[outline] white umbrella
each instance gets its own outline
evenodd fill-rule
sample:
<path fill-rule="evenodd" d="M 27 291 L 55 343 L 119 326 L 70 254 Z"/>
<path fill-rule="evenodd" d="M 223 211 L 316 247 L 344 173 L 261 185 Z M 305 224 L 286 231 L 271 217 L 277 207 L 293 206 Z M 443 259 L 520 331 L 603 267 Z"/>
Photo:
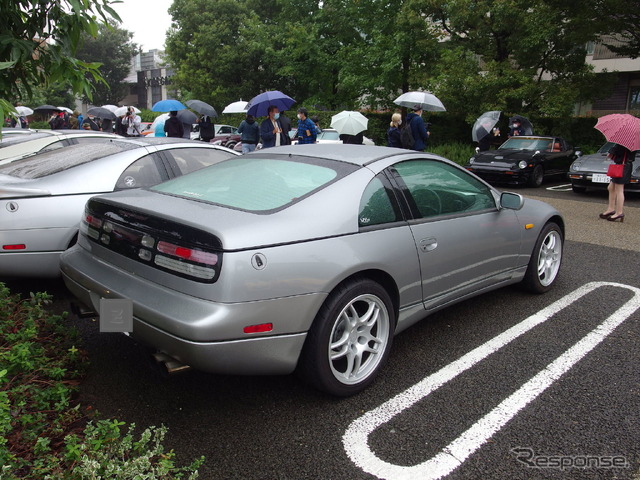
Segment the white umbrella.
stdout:
<path fill-rule="evenodd" d="M 110 104 L 106 104 L 108 105 L 102 105 L 101 108 L 104 108 L 112 112 L 113 113 L 119 108 L 118 106 Z"/>
<path fill-rule="evenodd" d="M 117 116 L 122 116 L 126 114 L 127 112 L 127 106 L 121 106 L 123 107 L 118 107 L 113 113 Z M 141 112 L 140 111 L 139 109 L 135 107 L 131 107 L 135 111 L 133 112 L 137 114 Z"/>
<path fill-rule="evenodd" d="M 72 112 L 74 111 L 69 108 L 65 107 L 59 107 L 61 106 L 57 107 L 58 109 L 68 113 L 70 114 L 74 113 Z"/>
<path fill-rule="evenodd" d="M 368 123 L 368 119 L 358 111 L 343 111 L 331 117 L 331 127 L 336 129 L 339 134 L 344 134 L 355 135 L 367 129 Z"/>
<path fill-rule="evenodd" d="M 423 110 L 430 111 L 446 111 L 446 109 L 441 101 L 434 95 L 428 92 L 413 91 L 404 93 L 394 100 L 394 103 L 403 107 L 414 108 L 414 106 L 419 105 Z"/>
<path fill-rule="evenodd" d="M 246 113 L 248 104 L 249 102 L 244 101 L 240 100 L 232 103 L 226 106 L 222 112 L 223 114 L 230 113 Z"/>
<path fill-rule="evenodd" d="M 26 116 L 31 115 L 35 112 L 34 111 L 28 107 L 24 106 L 16 106 L 15 109 L 19 116 Z"/>

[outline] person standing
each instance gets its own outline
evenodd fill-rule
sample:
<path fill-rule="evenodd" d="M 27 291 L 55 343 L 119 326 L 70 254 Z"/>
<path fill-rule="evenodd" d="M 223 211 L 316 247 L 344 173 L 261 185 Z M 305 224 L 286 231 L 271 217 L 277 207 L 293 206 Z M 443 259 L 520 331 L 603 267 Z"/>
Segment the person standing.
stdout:
<path fill-rule="evenodd" d="M 340 134 L 339 137 L 341 141 L 342 139 L 343 144 L 347 144 L 362 145 L 364 137 L 363 132 L 358 133 L 354 135 L 348 134 Z"/>
<path fill-rule="evenodd" d="M 319 125 L 319 118 L 317 115 L 313 115 L 315 116 L 310 117 L 316 127 L 316 134 L 318 135 L 323 132 L 322 131 L 321 127 Z"/>
<path fill-rule="evenodd" d="M 111 119 L 105 118 L 103 119 L 102 120 L 101 127 L 103 132 L 107 132 L 112 133 L 113 131 L 113 122 Z"/>
<path fill-rule="evenodd" d="M 241 136 L 242 150 L 243 154 L 251 152 L 255 150 L 260 138 L 260 129 L 253 115 L 247 114 L 246 119 L 242 121 L 238 128 L 238 132 Z"/>
<path fill-rule="evenodd" d="M 421 116 L 423 111 L 421 105 L 417 104 L 412 107 L 413 111 L 407 114 L 406 119 L 406 124 L 404 128 L 410 128 L 413 136 L 414 142 L 412 150 L 419 151 L 424 151 L 427 140 L 430 134 L 427 130 L 424 122 Z"/>
<path fill-rule="evenodd" d="M 624 221 L 624 216 L 623 207 L 625 198 L 624 195 L 624 186 L 630 182 L 632 169 L 632 162 L 634 161 L 636 152 L 632 152 L 622 145 L 615 144 L 609 151 L 608 157 L 617 165 L 623 164 L 623 175 L 619 178 L 612 178 L 608 186 L 608 210 L 598 216 L 609 221 Z"/>
<path fill-rule="evenodd" d="M 127 128 L 127 136 L 132 137 L 139 137 L 141 134 L 141 117 L 135 113 L 132 107 L 128 107 L 127 114 L 125 118 L 124 123 Z"/>
<path fill-rule="evenodd" d="M 391 118 L 390 126 L 387 132 L 388 147 L 402 148 L 400 129 L 402 122 L 400 113 L 394 113 Z"/>
<path fill-rule="evenodd" d="M 211 117 L 207 115 L 202 115 L 198 122 L 199 126 L 199 139 L 205 142 L 210 142 L 215 135 L 215 131 L 213 122 L 211 121 Z"/>
<path fill-rule="evenodd" d="M 169 114 L 169 118 L 165 121 L 164 126 L 164 130 L 167 137 L 181 138 L 184 134 L 184 128 L 182 122 L 178 119 L 177 115 L 178 111 L 171 111 Z"/>
<path fill-rule="evenodd" d="M 262 141 L 262 149 L 277 146 L 286 145 L 281 125 L 279 119 L 280 116 L 278 107 L 271 105 L 267 109 L 268 117 L 260 124 L 260 134 Z"/>
<path fill-rule="evenodd" d="M 315 144 L 317 137 L 316 127 L 314 123 L 308 117 L 308 113 L 307 108 L 301 107 L 297 110 L 298 124 L 297 131 L 295 135 L 298 141 L 298 144 Z"/>
<path fill-rule="evenodd" d="M 285 114 L 285 112 L 280 112 L 279 118 L 282 129 L 284 135 L 285 145 L 291 145 L 291 140 L 290 133 L 292 129 L 291 126 L 291 122 L 289 118 Z"/>
<path fill-rule="evenodd" d="M 512 123 L 512 125 L 510 129 L 509 137 L 516 136 L 523 136 L 525 135 L 525 131 L 521 124 L 520 120 L 518 119 L 514 119 Z"/>

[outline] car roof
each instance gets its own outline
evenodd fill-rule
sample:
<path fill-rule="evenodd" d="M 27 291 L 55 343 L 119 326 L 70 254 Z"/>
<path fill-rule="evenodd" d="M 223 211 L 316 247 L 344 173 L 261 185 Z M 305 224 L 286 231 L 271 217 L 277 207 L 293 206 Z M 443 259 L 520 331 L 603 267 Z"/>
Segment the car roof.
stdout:
<path fill-rule="evenodd" d="M 290 156 L 294 155 L 298 156 L 317 157 L 348 163 L 360 166 L 364 166 L 374 162 L 392 156 L 412 153 L 408 150 L 379 146 L 344 144 L 321 144 L 292 145 L 264 149 L 253 152 L 246 155 L 258 155 L 262 154 Z"/>

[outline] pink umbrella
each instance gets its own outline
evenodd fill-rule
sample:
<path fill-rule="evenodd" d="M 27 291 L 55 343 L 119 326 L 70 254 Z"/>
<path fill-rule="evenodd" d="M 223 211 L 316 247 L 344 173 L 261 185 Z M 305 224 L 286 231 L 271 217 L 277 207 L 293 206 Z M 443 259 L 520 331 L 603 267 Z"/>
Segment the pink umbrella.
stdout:
<path fill-rule="evenodd" d="M 640 118 L 627 114 L 611 114 L 599 118 L 594 128 L 600 131 L 605 136 L 606 140 L 623 146 L 632 151 L 640 150 Z"/>

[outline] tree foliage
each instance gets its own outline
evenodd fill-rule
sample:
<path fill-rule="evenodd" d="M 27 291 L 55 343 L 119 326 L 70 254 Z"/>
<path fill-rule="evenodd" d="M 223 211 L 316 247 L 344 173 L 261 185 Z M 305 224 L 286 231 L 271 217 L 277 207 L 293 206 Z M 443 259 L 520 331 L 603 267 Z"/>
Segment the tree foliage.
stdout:
<path fill-rule="evenodd" d="M 4 111 L 11 108 L 10 100 L 18 101 L 30 96 L 34 86 L 68 82 L 75 93 L 91 96 L 91 83 L 87 81 L 87 75 L 97 82 L 101 78 L 97 63 L 87 63 L 75 57 L 77 47 L 83 34 L 97 35 L 100 21 L 106 22 L 111 18 L 120 19 L 110 6 L 115 0 L 0 0 L 0 72 L 0 114 L 4 115 Z"/>
<path fill-rule="evenodd" d="M 168 58 L 177 72 L 176 84 L 185 97 L 195 97 L 220 105 L 243 98 L 247 100 L 264 90 L 280 89 L 302 103 L 331 109 L 364 107 L 392 109 L 394 98 L 401 92 L 412 90 L 432 90 L 443 100 L 449 111 L 472 117 L 485 110 L 551 115 L 568 115 L 577 101 L 587 101 L 601 94 L 608 83 L 598 80 L 585 61 L 585 44 L 618 27 L 603 20 L 602 10 L 616 5 L 620 14 L 624 13 L 622 0 L 596 0 L 592 2 L 569 2 L 557 0 L 324 0 L 175 0 L 172 7 L 173 25 L 167 43 Z"/>
<path fill-rule="evenodd" d="M 128 85 L 123 82 L 130 70 L 132 57 L 139 51 L 138 46 L 132 42 L 133 34 L 122 28 L 115 21 L 99 24 L 97 35 L 95 37 L 86 32 L 82 36 L 81 43 L 77 51 L 77 58 L 87 63 L 94 62 L 100 63 L 99 72 L 105 81 L 95 81 L 92 75 L 88 75 L 87 80 L 93 85 L 92 100 L 96 105 L 111 104 L 116 104 L 128 94 Z M 92 101 L 85 94 L 83 100 L 87 102 Z"/>

